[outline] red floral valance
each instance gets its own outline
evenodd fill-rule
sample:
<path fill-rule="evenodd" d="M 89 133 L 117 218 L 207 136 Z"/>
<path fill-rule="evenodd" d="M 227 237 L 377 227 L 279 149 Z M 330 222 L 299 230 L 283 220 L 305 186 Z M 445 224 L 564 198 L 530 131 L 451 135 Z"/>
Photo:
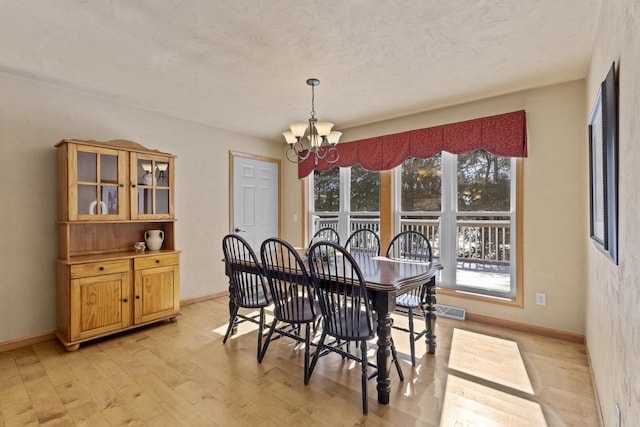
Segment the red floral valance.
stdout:
<path fill-rule="evenodd" d="M 459 154 L 482 148 L 498 156 L 505 157 L 527 157 L 527 139 L 525 110 L 432 127 L 338 144 L 339 160 L 332 165 L 320 159 L 316 166 L 313 156 L 300 163 L 298 169 L 298 178 L 305 178 L 315 169 L 328 170 L 333 166 L 348 167 L 358 164 L 369 171 L 381 171 L 391 169 L 401 164 L 409 157 L 422 158 L 430 158 L 442 151 Z"/>

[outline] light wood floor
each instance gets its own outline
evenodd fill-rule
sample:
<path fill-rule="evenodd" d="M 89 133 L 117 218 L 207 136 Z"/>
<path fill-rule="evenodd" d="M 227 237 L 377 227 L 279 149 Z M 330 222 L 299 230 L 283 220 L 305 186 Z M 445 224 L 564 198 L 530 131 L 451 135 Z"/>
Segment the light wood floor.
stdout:
<path fill-rule="evenodd" d="M 597 415 L 585 350 L 581 345 L 475 323 L 439 318 L 437 322 L 437 355 L 424 354 L 425 346 L 420 342 L 417 365 L 414 369 L 404 360 L 405 381 L 401 383 L 393 370 L 391 404 L 377 404 L 375 380 L 369 381 L 369 415 L 362 416 L 359 368 L 335 355 L 321 358 L 308 386 L 302 383 L 302 351 L 296 351 L 286 338 L 273 342 L 261 365 L 256 362 L 256 332 L 240 329 L 239 335 L 222 345 L 222 337 L 227 319 L 227 300 L 222 298 L 182 307 L 183 316 L 175 323 L 165 323 L 82 345 L 78 351 L 69 353 L 55 340 L 0 354 L 0 426 L 50 425 L 249 426 L 338 426 L 342 425 L 401 426 L 526 425 L 567 426 L 598 426 Z M 394 339 L 399 350 L 408 353 L 407 335 L 394 330 Z M 515 382 L 509 379 L 512 368 Z"/>

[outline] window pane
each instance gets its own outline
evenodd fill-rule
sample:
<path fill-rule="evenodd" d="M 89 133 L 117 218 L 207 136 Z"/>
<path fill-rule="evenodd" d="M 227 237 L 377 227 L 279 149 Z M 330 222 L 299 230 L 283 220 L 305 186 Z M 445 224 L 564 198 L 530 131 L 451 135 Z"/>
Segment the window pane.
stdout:
<path fill-rule="evenodd" d="M 156 214 L 169 214 L 169 189 L 156 189 Z"/>
<path fill-rule="evenodd" d="M 101 186 L 101 200 L 100 213 L 103 215 L 117 215 L 119 210 L 118 203 L 118 187 L 114 186 Z"/>
<path fill-rule="evenodd" d="M 78 202 L 77 210 L 79 215 L 93 215 L 97 214 L 97 186 L 93 185 L 78 185 L 78 194 L 77 198 Z"/>
<path fill-rule="evenodd" d="M 419 159 L 413 158 L 407 159 L 401 167 L 401 207 L 402 211 L 412 212 L 421 211 L 441 211 L 442 167 L 442 155 L 440 154 L 428 159 Z"/>
<path fill-rule="evenodd" d="M 153 185 L 153 176 L 152 172 L 153 168 L 153 163 L 151 160 L 143 159 L 138 159 L 137 164 L 137 185 Z"/>
<path fill-rule="evenodd" d="M 138 195 L 137 199 L 138 203 L 138 214 L 152 214 L 153 201 L 152 198 L 152 189 L 144 188 L 138 188 Z"/>
<path fill-rule="evenodd" d="M 416 231 L 426 236 L 429 240 L 431 244 L 433 252 L 433 259 L 440 259 L 440 216 L 424 215 L 403 215 L 401 218 L 401 232 L 408 231 Z"/>
<path fill-rule="evenodd" d="M 458 286 L 468 288 L 500 294 L 508 294 L 511 290 L 511 226 L 509 217 L 457 217 L 457 249 L 456 280 Z"/>
<path fill-rule="evenodd" d="M 484 150 L 478 150 L 470 153 L 461 154 L 457 155 L 458 171 L 458 211 L 510 211 L 511 159 L 496 156 Z"/>
<path fill-rule="evenodd" d="M 79 150 L 77 154 L 78 158 L 77 164 L 78 170 L 78 181 L 85 182 L 97 182 L 97 154 L 95 153 L 80 151 Z"/>
<path fill-rule="evenodd" d="M 103 183 L 109 183 L 118 184 L 118 156 L 102 154 L 100 157 L 100 181 Z"/>
<path fill-rule="evenodd" d="M 337 212 L 339 209 L 339 167 L 335 167 L 328 171 L 314 171 L 314 211 L 321 212 Z"/>
<path fill-rule="evenodd" d="M 158 186 L 165 186 L 165 187 L 169 186 L 169 173 L 171 172 L 169 169 L 169 164 L 165 162 L 155 162 L 156 170 L 156 181 Z"/>
<path fill-rule="evenodd" d="M 379 212 L 379 201 L 380 181 L 379 172 L 370 172 L 358 165 L 351 167 L 351 181 L 350 210 L 353 212 Z"/>

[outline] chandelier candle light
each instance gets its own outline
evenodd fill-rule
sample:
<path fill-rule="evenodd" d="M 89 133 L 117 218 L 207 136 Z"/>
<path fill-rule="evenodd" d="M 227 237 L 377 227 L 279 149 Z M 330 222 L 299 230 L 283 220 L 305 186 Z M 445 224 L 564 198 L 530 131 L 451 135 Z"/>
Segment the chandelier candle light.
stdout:
<path fill-rule="evenodd" d="M 336 163 L 339 157 L 336 147 L 342 132 L 336 131 L 332 131 L 333 123 L 327 122 L 320 122 L 316 119 L 314 103 L 315 94 L 314 90 L 320 83 L 319 79 L 311 78 L 306 81 L 307 85 L 311 86 L 312 90 L 312 97 L 310 117 L 308 123 L 294 123 L 290 125 L 290 130 L 282 133 L 289 145 L 286 156 L 289 161 L 296 163 L 304 161 L 313 153 L 316 166 L 319 160 L 323 160 L 329 163 Z M 310 128 L 306 140 L 303 138 L 306 132 L 308 126 Z"/>

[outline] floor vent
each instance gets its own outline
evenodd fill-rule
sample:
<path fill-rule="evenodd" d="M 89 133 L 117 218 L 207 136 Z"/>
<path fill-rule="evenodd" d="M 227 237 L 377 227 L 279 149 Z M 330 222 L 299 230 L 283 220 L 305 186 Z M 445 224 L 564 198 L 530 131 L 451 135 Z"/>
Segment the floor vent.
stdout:
<path fill-rule="evenodd" d="M 466 312 L 464 308 L 449 306 L 441 304 L 436 304 L 435 309 L 436 307 L 436 312 L 437 316 L 445 317 L 454 319 L 459 320 L 465 320 Z"/>

